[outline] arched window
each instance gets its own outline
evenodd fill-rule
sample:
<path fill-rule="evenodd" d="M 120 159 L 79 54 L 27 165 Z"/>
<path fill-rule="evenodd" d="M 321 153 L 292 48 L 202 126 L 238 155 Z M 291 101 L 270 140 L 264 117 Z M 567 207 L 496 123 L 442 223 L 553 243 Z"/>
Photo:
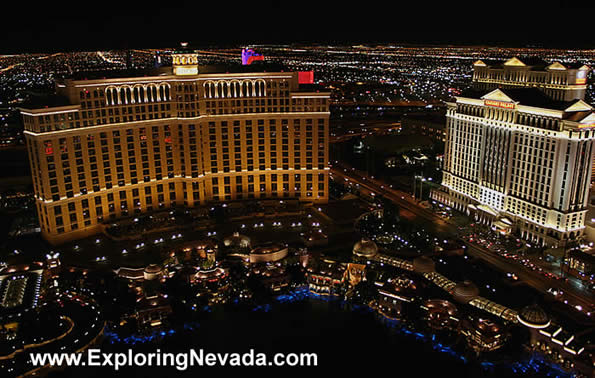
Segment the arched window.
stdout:
<path fill-rule="evenodd" d="M 241 97 L 240 82 L 238 81 L 233 81 L 232 84 L 233 89 L 234 97 Z"/>
<path fill-rule="evenodd" d="M 246 81 L 242 81 L 241 86 L 241 93 L 242 97 L 248 97 L 249 95 L 247 82 Z"/>
<path fill-rule="evenodd" d="M 107 88 L 105 92 L 106 101 L 106 105 L 112 105 L 113 103 L 111 88 Z"/>
<path fill-rule="evenodd" d="M 129 86 L 125 86 L 127 87 L 124 87 L 124 92 L 125 104 L 131 104 L 132 102 L 132 92 L 130 87 Z"/>
<path fill-rule="evenodd" d="M 151 97 L 153 102 L 155 102 L 159 101 L 158 93 L 157 88 L 155 85 L 151 85 L 150 88 Z"/>
<path fill-rule="evenodd" d="M 264 96 L 266 95 L 265 90 L 265 83 L 263 80 L 259 80 L 256 82 L 257 86 L 257 96 Z"/>
<path fill-rule="evenodd" d="M 220 81 L 218 82 L 219 92 L 219 97 L 222 98 L 226 98 L 226 83 L 222 81 Z"/>
<path fill-rule="evenodd" d="M 165 87 L 162 85 L 160 85 L 159 88 L 159 97 L 162 101 L 166 99 L 165 92 Z"/>

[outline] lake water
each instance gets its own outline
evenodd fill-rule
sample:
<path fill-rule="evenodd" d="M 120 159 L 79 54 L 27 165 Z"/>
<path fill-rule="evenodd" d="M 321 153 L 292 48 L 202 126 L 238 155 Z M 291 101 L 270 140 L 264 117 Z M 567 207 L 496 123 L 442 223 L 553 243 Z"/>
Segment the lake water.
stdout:
<path fill-rule="evenodd" d="M 299 301 L 262 306 L 255 309 L 213 310 L 196 324 L 191 324 L 186 329 L 164 332 L 165 336 L 158 336 L 158 341 L 115 342 L 115 338 L 108 337 L 100 348 L 104 352 L 124 352 L 131 348 L 137 352 L 154 352 L 157 348 L 162 352 L 187 352 L 190 348 L 203 349 L 207 352 L 228 352 L 247 353 L 250 349 L 270 355 L 280 352 L 293 353 L 318 353 L 318 367 L 284 368 L 260 367 L 240 368 L 193 367 L 182 373 L 172 368 L 157 368 L 123 369 L 116 373 L 109 369 L 72 368 L 59 372 L 53 372 L 51 376 L 80 376 L 83 372 L 86 377 L 121 376 L 153 377 L 190 376 L 218 373 L 222 370 L 268 376 L 295 370 L 304 374 L 317 374 L 328 372 L 332 377 L 362 375 L 424 377 L 443 375 L 464 377 L 543 376 L 549 372 L 556 376 L 564 375 L 534 361 L 511 364 L 493 365 L 489 363 L 481 363 L 470 356 L 464 356 L 433 339 L 431 335 L 402 330 L 400 324 L 382 321 L 377 315 L 365 308 L 354 309 L 339 302 L 310 298 Z"/>

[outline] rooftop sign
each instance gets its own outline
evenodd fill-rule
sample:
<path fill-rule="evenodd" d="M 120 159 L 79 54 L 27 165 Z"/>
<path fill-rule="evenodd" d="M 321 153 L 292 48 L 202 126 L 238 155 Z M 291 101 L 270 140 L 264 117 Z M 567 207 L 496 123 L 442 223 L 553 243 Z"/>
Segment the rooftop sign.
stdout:
<path fill-rule="evenodd" d="M 254 61 L 262 61 L 264 60 L 264 56 L 260 54 L 258 54 L 252 49 L 242 49 L 242 65 L 249 65 Z"/>
<path fill-rule="evenodd" d="M 514 109 L 515 107 L 515 103 L 506 102 L 493 100 L 484 100 L 484 105 L 487 106 L 502 108 L 507 109 Z"/>
<path fill-rule="evenodd" d="M 586 77 L 587 71 L 585 70 L 580 70 L 577 72 L 575 84 L 586 84 Z"/>

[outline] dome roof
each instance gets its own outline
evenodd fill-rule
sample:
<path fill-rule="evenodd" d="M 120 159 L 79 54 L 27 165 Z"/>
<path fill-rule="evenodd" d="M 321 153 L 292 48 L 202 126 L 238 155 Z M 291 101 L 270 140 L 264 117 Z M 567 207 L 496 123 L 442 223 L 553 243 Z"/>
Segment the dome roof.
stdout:
<path fill-rule="evenodd" d="M 230 247 L 234 247 L 249 248 L 251 243 L 251 242 L 250 238 L 244 235 L 239 234 L 238 232 L 234 232 L 231 236 L 228 236 L 224 238 L 223 242 L 225 246 Z"/>
<path fill-rule="evenodd" d="M 267 243 L 269 244 L 265 244 L 258 246 L 251 250 L 250 254 L 262 254 L 262 255 L 274 253 L 280 251 L 287 248 L 286 247 L 286 246 L 281 244 L 275 243 Z"/>
<path fill-rule="evenodd" d="M 375 256 L 378 252 L 378 248 L 375 242 L 367 239 L 361 239 L 360 241 L 356 242 L 353 248 L 353 252 L 356 256 L 367 257 Z"/>
<path fill-rule="evenodd" d="M 156 274 L 161 272 L 162 270 L 162 268 L 158 265 L 154 264 L 150 264 L 145 268 L 145 272 L 148 273 Z"/>
<path fill-rule="evenodd" d="M 429 257 L 427 256 L 419 256 L 421 257 L 414 258 L 413 261 L 413 268 L 415 272 L 422 273 L 427 273 L 435 271 L 435 264 L 433 260 Z"/>
<path fill-rule="evenodd" d="M 226 275 L 226 271 L 220 267 L 216 267 L 211 269 L 205 270 L 201 270 L 196 273 L 195 277 L 200 280 L 217 279 L 224 277 Z"/>
<path fill-rule="evenodd" d="M 479 289 L 470 281 L 464 281 L 458 283 L 454 286 L 452 294 L 454 297 L 454 299 L 462 303 L 467 303 L 479 295 Z"/>
<path fill-rule="evenodd" d="M 531 328 L 545 328 L 550 325 L 550 321 L 549 317 L 542 308 L 535 304 L 528 306 L 524 307 L 517 316 L 517 318 L 521 324 Z"/>
<path fill-rule="evenodd" d="M 457 313 L 457 309 L 455 305 L 447 300 L 437 299 L 429 299 L 424 302 L 425 307 L 427 307 L 429 311 L 440 312 L 444 312 L 450 315 L 454 315 Z"/>

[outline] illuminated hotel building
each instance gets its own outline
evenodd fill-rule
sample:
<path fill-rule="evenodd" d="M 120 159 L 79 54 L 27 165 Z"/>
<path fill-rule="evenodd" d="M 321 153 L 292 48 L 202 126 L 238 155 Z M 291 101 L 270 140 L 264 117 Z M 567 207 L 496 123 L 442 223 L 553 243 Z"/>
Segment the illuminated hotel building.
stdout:
<path fill-rule="evenodd" d="M 69 79 L 56 83 L 56 94 L 66 101 L 58 104 L 21 109 L 24 123 L 40 225 L 45 238 L 52 243 L 59 243 L 99 232 L 103 222 L 138 213 L 176 206 L 195 206 L 210 202 L 268 198 L 291 198 L 316 203 L 328 201 L 328 138 L 330 94 L 301 85 L 298 72 L 255 72 L 255 66 L 240 67 L 236 73 L 211 72 L 209 67 L 198 67 L 196 53 L 184 51 L 172 54 L 173 67 L 153 76 L 75 80 Z"/>
<path fill-rule="evenodd" d="M 473 88 L 447 103 L 447 130 L 443 168 L 442 190 L 432 192 L 432 198 L 474 216 L 480 221 L 502 231 L 516 230 L 524 238 L 538 244 L 551 245 L 564 245 L 567 240 L 575 239 L 583 234 L 588 201 L 595 134 L 595 110 L 583 100 L 586 78 L 589 67 L 555 63 L 530 66 L 515 57 L 503 63 L 491 66 L 481 61 L 474 62 Z"/>
<path fill-rule="evenodd" d="M 591 68 L 582 64 L 554 62 L 549 65 L 540 60 L 511 58 L 507 61 L 488 65 L 481 60 L 474 62 L 473 84 L 476 89 L 483 90 L 490 90 L 498 87 L 503 88 L 512 88 L 535 87 L 540 88 L 550 99 L 561 101 L 569 101 L 585 98 L 587 75 Z"/>

